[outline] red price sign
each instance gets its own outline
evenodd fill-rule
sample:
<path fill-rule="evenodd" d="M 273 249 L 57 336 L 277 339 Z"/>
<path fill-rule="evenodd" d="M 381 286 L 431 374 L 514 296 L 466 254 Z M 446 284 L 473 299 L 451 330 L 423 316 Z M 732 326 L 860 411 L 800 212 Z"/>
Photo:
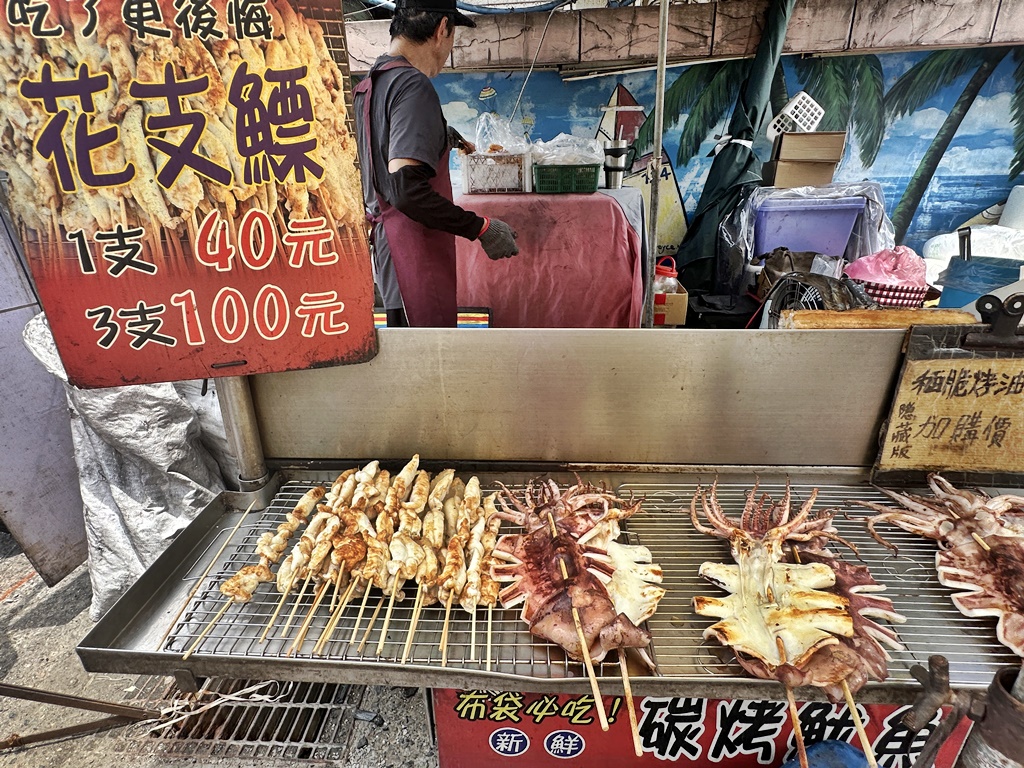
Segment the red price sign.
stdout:
<path fill-rule="evenodd" d="M 325 4 L 301 12 L 288 0 L 8 0 L 0 31 L 14 87 L 0 94 L 0 111 L 8 120 L 4 146 L 11 183 L 11 211 L 70 381 L 81 388 L 277 371 L 365 361 L 376 354 L 372 281 L 346 93 L 348 78 L 340 6 Z M 337 24 L 328 38 L 314 16 Z"/>

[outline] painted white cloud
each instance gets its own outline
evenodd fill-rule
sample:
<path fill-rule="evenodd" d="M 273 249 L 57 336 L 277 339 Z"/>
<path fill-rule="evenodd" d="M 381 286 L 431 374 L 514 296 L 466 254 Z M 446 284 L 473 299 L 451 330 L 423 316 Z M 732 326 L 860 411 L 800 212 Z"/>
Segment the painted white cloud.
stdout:
<path fill-rule="evenodd" d="M 1011 109 L 1011 93 L 1003 92 L 991 97 L 979 97 L 972 105 L 957 132 L 957 136 L 1012 136 L 1012 129 L 1010 121 Z"/>
<path fill-rule="evenodd" d="M 1011 107 L 1011 93 L 1005 92 L 991 97 L 980 97 L 975 100 L 957 130 L 957 136 L 963 137 L 967 136 L 1008 137 L 1012 135 L 1012 129 L 1010 121 Z M 936 108 L 925 108 L 898 120 L 890 126 L 886 135 L 922 138 L 933 138 L 948 115 L 946 111 Z"/>
<path fill-rule="evenodd" d="M 464 101 L 452 101 L 442 105 L 442 110 L 447 121 L 456 125 L 462 125 L 473 123 L 479 115 L 479 110 Z"/>
<path fill-rule="evenodd" d="M 974 149 L 963 147 L 952 147 L 947 150 L 939 164 L 938 173 L 977 176 L 983 175 L 1006 174 L 1010 166 L 1013 156 L 1013 148 L 1009 146 Z"/>
<path fill-rule="evenodd" d="M 933 138 L 948 115 L 945 111 L 935 108 L 924 108 L 894 122 L 887 131 L 887 135 L 896 136 L 905 136 L 925 138 Z"/>

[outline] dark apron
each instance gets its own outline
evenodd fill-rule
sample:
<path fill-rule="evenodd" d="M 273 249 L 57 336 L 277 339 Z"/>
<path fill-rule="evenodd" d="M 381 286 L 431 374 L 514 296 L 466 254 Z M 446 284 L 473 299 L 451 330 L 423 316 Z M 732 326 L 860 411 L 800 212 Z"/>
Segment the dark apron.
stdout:
<path fill-rule="evenodd" d="M 457 327 L 456 279 L 456 248 L 454 235 L 427 227 L 411 219 L 389 204 L 376 188 L 374 167 L 365 169 L 373 180 L 381 215 L 371 219 L 374 224 L 382 224 L 390 247 L 391 256 L 410 326 L 421 327 Z M 379 73 L 393 68 L 412 67 L 407 61 L 398 60 L 389 62 L 374 70 L 355 87 L 354 93 L 363 95 L 364 140 L 370 149 L 368 155 L 372 167 L 371 106 L 374 77 Z M 438 160 L 437 172 L 430 182 L 431 188 L 447 200 L 453 201 L 449 170 L 449 147 Z"/>

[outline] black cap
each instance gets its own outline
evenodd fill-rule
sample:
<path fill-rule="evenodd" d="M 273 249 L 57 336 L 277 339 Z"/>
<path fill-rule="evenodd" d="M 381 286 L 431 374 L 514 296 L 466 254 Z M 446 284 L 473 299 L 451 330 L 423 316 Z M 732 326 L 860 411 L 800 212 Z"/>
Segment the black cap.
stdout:
<path fill-rule="evenodd" d="M 396 0 L 395 5 L 396 10 L 432 12 L 448 14 L 452 20 L 452 24 L 456 26 L 476 27 L 475 21 L 457 10 L 456 0 Z"/>

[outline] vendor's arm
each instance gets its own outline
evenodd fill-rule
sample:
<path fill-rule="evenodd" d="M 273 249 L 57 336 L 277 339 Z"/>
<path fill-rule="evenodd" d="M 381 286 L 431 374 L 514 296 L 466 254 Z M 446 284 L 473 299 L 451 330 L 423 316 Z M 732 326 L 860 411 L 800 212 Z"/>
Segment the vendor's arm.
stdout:
<path fill-rule="evenodd" d="M 485 225 L 485 219 L 456 205 L 433 190 L 429 184 L 436 171 L 430 166 L 413 158 L 393 158 L 388 162 L 393 200 L 387 201 L 409 218 L 430 228 L 446 232 L 472 240 L 479 236 Z"/>

